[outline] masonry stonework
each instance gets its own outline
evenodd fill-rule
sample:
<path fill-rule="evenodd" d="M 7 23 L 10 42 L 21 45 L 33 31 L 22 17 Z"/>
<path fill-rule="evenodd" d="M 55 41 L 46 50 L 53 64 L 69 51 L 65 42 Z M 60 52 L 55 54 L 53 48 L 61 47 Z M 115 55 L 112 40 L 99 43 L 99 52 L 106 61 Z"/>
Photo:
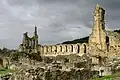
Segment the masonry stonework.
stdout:
<path fill-rule="evenodd" d="M 34 52 L 32 53 L 38 53 L 43 56 L 52 56 L 63 55 L 76 54 L 82 56 L 84 54 L 90 54 L 90 57 L 91 55 L 93 59 L 92 59 L 96 64 L 96 60 L 98 63 L 99 58 L 103 58 L 109 56 L 116 56 L 120 54 L 120 34 L 116 32 L 110 31 L 105 30 L 105 23 L 104 18 L 105 10 L 98 5 L 96 5 L 94 12 L 94 19 L 92 32 L 89 37 L 88 43 L 83 43 L 71 44 L 67 44 L 51 45 L 42 45 L 38 44 L 38 38 L 37 31 L 37 27 L 35 27 L 35 29 L 34 36 L 31 38 L 27 36 L 27 32 L 23 34 L 23 40 L 21 45 L 20 43 L 19 50 L 20 51 L 22 51 L 28 53 Z"/>
<path fill-rule="evenodd" d="M 89 45 L 94 48 L 95 47 L 96 47 L 100 49 L 105 51 L 106 49 L 107 51 L 107 44 L 106 46 L 107 43 L 107 39 L 106 41 L 107 37 L 106 30 L 105 29 L 105 25 L 104 18 L 105 10 L 98 5 L 95 7 L 94 16 L 94 20 L 93 29 L 89 39 Z"/>

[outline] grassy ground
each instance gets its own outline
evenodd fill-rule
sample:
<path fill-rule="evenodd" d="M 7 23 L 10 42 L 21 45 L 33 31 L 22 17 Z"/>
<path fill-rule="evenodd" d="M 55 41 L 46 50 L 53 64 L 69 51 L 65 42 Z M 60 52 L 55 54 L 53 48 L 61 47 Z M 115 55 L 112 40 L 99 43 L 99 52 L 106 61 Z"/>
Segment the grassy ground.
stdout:
<path fill-rule="evenodd" d="M 118 72 L 112 75 L 106 76 L 105 76 L 101 78 L 95 78 L 90 80 L 120 80 L 120 72 Z"/>
<path fill-rule="evenodd" d="M 95 78 L 90 80 L 113 80 L 114 77 L 112 76 L 105 76 L 101 78 Z"/>
<path fill-rule="evenodd" d="M 10 73 L 13 73 L 14 71 L 14 70 L 2 68 L 0 68 L 0 75 L 3 76 L 1 75 L 6 75 Z"/>

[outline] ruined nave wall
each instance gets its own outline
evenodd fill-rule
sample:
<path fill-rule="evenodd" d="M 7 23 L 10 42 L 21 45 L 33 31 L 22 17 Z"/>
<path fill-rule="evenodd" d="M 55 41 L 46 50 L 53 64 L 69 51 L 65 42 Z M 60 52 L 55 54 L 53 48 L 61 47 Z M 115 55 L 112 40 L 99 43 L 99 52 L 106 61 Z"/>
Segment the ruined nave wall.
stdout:
<path fill-rule="evenodd" d="M 42 47 L 42 45 L 38 47 L 38 49 L 41 55 L 48 56 L 54 56 L 59 55 L 63 55 L 76 54 L 81 55 L 88 52 L 87 49 L 88 51 L 88 44 L 84 43 L 82 44 L 67 44 L 53 45 L 43 45 Z"/>

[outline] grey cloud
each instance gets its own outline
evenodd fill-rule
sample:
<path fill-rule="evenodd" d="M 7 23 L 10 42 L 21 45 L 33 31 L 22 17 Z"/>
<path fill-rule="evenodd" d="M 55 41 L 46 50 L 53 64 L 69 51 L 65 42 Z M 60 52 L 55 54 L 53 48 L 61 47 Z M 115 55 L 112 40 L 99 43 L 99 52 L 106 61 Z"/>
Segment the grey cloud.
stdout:
<path fill-rule="evenodd" d="M 102 6 L 101 7 L 105 8 L 106 12 L 105 16 L 106 26 L 109 28 L 115 29 L 120 27 L 119 23 L 120 19 L 120 14 L 119 16 L 120 10 L 119 12 L 120 4 L 119 6 L 120 1 L 118 0 L 111 0 L 113 1 L 107 0 L 1 0 L 0 3 L 0 29 L 1 27 L 0 34 L 1 34 L 0 41 L 3 43 L 0 43 L 1 46 L 6 46 L 10 48 L 17 48 L 16 46 L 21 43 L 22 39 L 22 33 L 28 31 L 30 36 L 32 35 L 34 28 L 35 25 L 38 26 L 39 42 L 41 44 L 54 44 L 62 42 L 68 40 L 70 40 L 86 36 L 90 34 L 90 31 L 88 30 L 91 30 L 93 23 L 93 11 L 96 4 L 100 4 Z M 12 41 L 11 42 L 11 43 L 8 42 Z"/>

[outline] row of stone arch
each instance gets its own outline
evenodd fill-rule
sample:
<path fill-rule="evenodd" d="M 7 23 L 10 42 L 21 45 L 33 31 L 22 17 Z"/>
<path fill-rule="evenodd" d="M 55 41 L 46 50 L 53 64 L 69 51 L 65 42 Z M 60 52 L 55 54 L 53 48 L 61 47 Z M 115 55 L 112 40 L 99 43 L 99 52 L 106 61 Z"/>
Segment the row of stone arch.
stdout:
<path fill-rule="evenodd" d="M 65 53 L 63 52 L 77 53 L 86 53 L 87 51 L 87 44 L 83 43 L 85 44 L 67 44 L 59 45 L 45 46 L 40 46 L 39 51 L 41 52 L 39 53 L 45 54 L 50 53 L 48 54 L 57 53 L 63 53 L 61 52 Z"/>

